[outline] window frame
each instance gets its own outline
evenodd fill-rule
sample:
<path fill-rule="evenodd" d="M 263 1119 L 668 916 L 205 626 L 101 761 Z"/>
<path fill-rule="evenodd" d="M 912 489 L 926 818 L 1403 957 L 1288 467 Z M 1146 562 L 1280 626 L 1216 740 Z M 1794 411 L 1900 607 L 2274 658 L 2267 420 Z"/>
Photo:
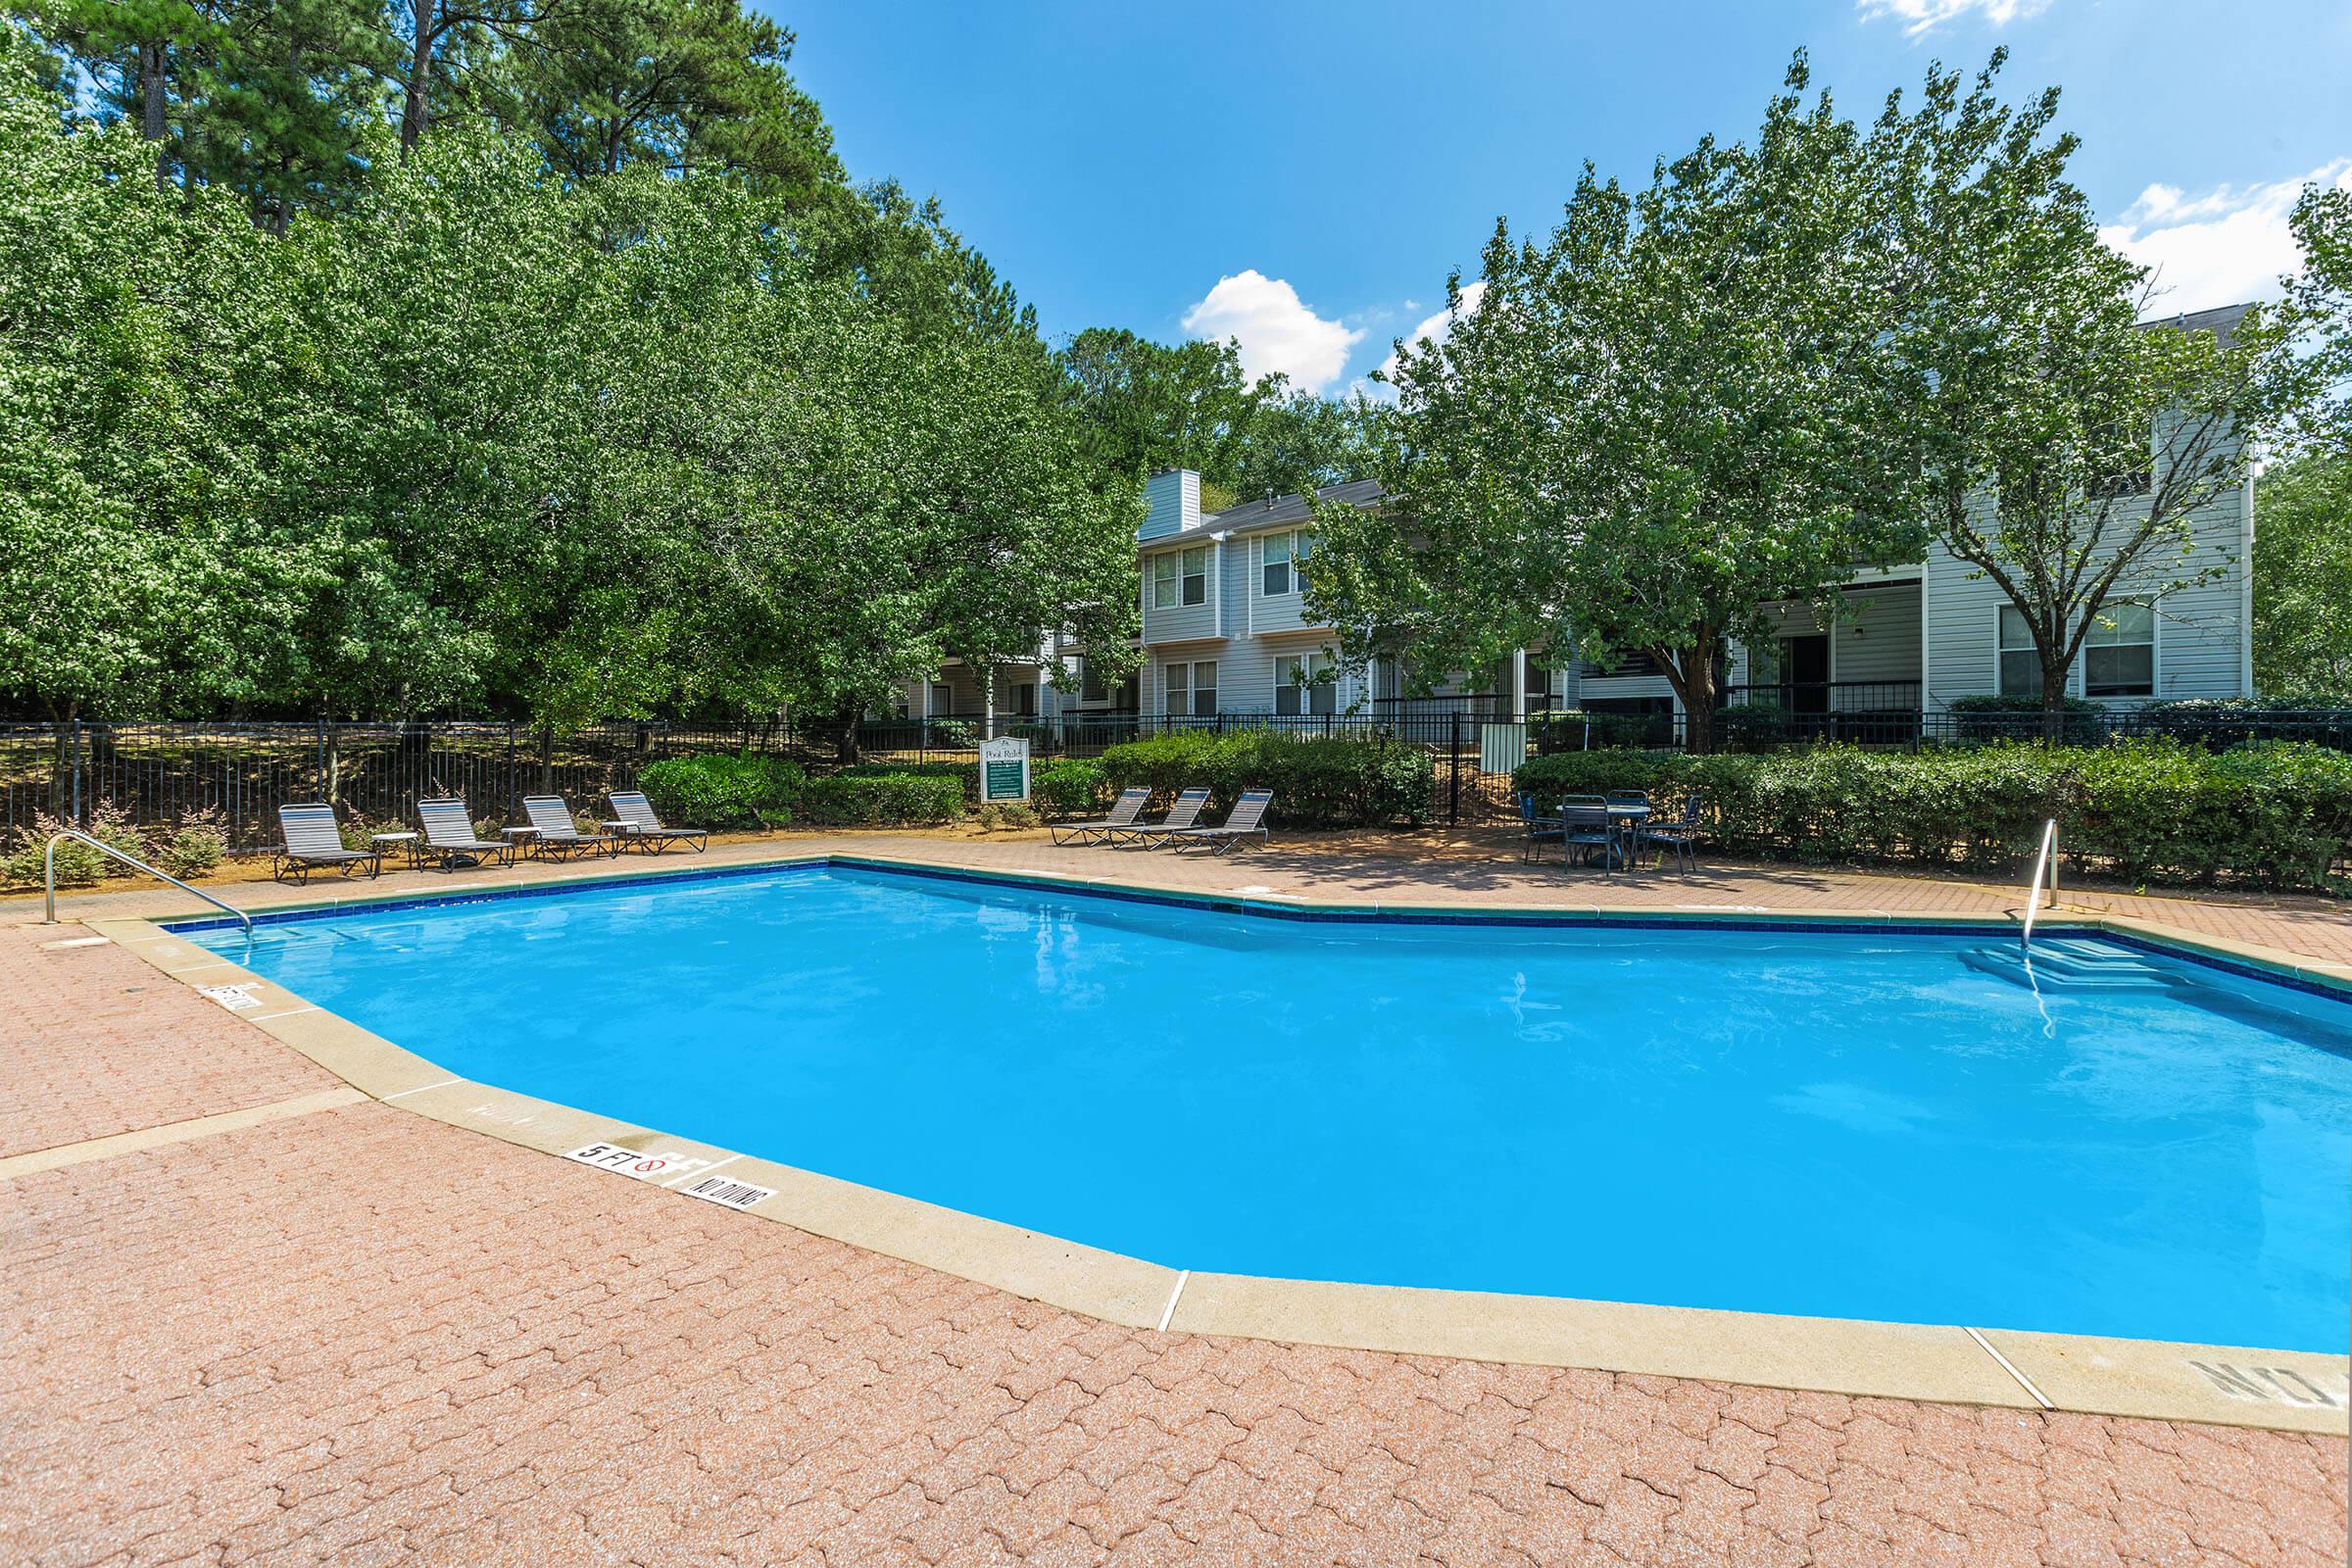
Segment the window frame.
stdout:
<path fill-rule="evenodd" d="M 1193 660 L 1191 672 L 1192 717 L 1214 717 L 1217 710 L 1218 689 L 1217 685 L 1218 660 Z M 1204 668 L 1207 672 L 1204 684 L 1201 673 Z"/>
<path fill-rule="evenodd" d="M 1171 661 L 1162 663 L 1162 715 L 1181 717 L 1191 707 L 1191 662 L 1187 661 Z"/>
<path fill-rule="evenodd" d="M 2004 602 L 1994 606 L 1994 694 L 2003 697 L 2041 697 L 2041 669 L 2037 651 L 2034 644 L 2031 627 L 2022 612 L 2014 605 Z M 2033 677 L 2030 689 L 2011 692 L 2008 684 L 2006 662 L 2013 653 L 2033 658 Z M 2027 637 L 2023 648 L 2011 648 L 2005 640 L 2006 628 L 2012 615 L 2016 618 Z"/>
<path fill-rule="evenodd" d="M 1276 662 L 1275 709 L 1276 716 L 1332 716 L 1337 714 L 1338 666 L 1331 654 L 1320 652 L 1279 656 Z M 1287 696 L 1292 706 L 1286 710 L 1282 704 Z"/>
<path fill-rule="evenodd" d="M 2118 698 L 2154 698 L 2157 692 L 2159 675 L 2160 618 L 2154 599 L 2136 597 L 2108 601 L 2098 612 L 2114 618 L 2114 611 L 2131 608 L 2146 615 L 2145 639 L 2101 641 L 2102 629 L 2096 622 L 2096 615 L 2084 636 L 2082 647 L 2082 692 L 2085 697 Z M 2094 687 L 2091 675 L 2092 652 L 2143 648 L 2147 650 L 2147 672 L 2144 687 L 2134 682 L 2132 689 L 2122 689 L 2112 681 Z"/>
<path fill-rule="evenodd" d="M 1209 564 L 1209 548 L 1205 545 L 1185 548 L 1174 553 L 1178 563 L 1176 577 L 1179 593 L 1179 608 L 1196 608 L 1206 604 Z M 1193 569 L 1193 558 L 1198 558 L 1199 570 Z"/>
<path fill-rule="evenodd" d="M 1259 543 L 1260 596 L 1268 599 L 1286 597 L 1294 591 L 1296 579 L 1293 549 L 1295 531 L 1286 530 L 1262 535 Z M 1279 569 L 1282 574 L 1283 587 L 1277 588 L 1267 586 L 1272 580 L 1271 574 Z M 1271 548 L 1278 539 L 1283 544 L 1283 552 L 1279 561 L 1273 560 Z"/>

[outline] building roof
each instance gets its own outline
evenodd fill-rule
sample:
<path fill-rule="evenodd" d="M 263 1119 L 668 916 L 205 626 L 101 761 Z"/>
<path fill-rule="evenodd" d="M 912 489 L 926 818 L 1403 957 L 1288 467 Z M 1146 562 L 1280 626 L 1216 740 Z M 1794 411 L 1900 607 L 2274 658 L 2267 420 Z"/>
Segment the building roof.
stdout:
<path fill-rule="evenodd" d="M 2149 318 L 2138 324 L 2145 326 L 2171 326 L 2185 330 L 2204 330 L 2213 332 L 2223 347 L 2228 347 L 2236 325 L 2253 307 L 2249 302 L 2196 312 Z"/>
<path fill-rule="evenodd" d="M 1244 501 L 1224 511 L 1202 516 L 1200 527 L 1218 531 L 1252 530 L 1304 523 L 1312 519 L 1303 494 L 1290 494 Z M 1378 480 L 1365 479 L 1319 488 L 1314 495 L 1325 502 L 1338 501 L 1360 507 L 1379 501 L 1385 493 Z"/>

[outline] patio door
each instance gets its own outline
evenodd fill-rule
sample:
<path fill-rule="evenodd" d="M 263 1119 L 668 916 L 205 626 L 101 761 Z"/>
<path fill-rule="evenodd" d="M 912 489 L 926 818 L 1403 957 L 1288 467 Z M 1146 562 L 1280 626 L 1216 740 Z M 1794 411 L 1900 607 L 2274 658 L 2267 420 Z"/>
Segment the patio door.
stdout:
<path fill-rule="evenodd" d="M 1821 713 L 1829 710 L 1830 638 L 1825 633 L 1781 638 L 1783 708 L 1792 713 Z"/>

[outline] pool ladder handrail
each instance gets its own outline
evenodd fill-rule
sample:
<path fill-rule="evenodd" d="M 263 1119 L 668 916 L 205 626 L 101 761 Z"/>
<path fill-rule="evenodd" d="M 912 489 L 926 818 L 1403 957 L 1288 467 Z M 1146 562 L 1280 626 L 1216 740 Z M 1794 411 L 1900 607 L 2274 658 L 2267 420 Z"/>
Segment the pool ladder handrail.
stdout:
<path fill-rule="evenodd" d="M 2050 906 L 2056 907 L 2058 901 L 2056 851 L 2058 828 L 2057 821 L 2053 818 L 2046 821 L 2026 909 L 2020 947 L 2029 949 L 2034 921 L 2040 900 L 2045 872 L 2047 873 Z"/>
<path fill-rule="evenodd" d="M 154 876 L 235 916 L 250 936 L 254 925 L 249 914 L 220 898 L 196 888 L 83 831 L 69 828 L 60 830 L 50 837 L 44 850 L 44 885 L 45 906 L 44 923 L 57 924 L 54 854 L 59 843 L 70 839 L 83 843 L 125 864 Z"/>

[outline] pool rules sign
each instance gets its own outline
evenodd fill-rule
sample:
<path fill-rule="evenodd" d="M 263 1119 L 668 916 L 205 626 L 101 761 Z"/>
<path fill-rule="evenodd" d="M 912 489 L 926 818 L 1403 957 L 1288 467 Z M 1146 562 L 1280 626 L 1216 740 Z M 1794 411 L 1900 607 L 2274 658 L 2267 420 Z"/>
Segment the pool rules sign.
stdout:
<path fill-rule="evenodd" d="M 1026 802 L 1030 793 L 1029 761 L 1030 748 L 1027 739 L 1006 737 L 984 741 L 979 747 L 980 804 Z"/>

